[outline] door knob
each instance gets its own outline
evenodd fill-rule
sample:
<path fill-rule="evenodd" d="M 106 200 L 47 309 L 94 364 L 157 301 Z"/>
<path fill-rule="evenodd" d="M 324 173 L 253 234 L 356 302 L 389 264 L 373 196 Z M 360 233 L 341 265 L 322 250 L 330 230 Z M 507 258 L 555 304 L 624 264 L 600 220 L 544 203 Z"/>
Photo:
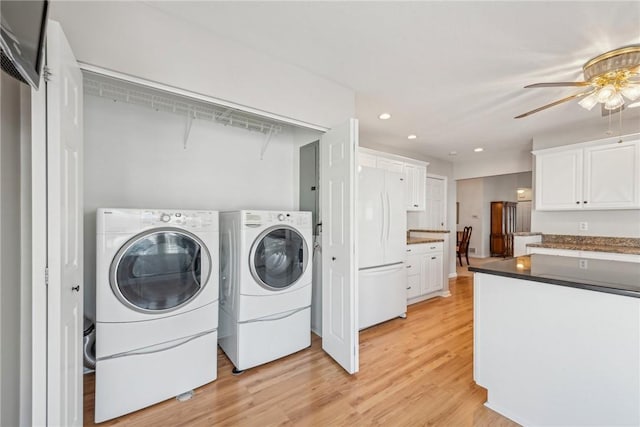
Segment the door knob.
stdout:
<path fill-rule="evenodd" d="M 73 291 L 79 292 L 80 288 L 80 286 L 78 285 L 74 286 L 70 289 Z"/>
<path fill-rule="evenodd" d="M 332 261 L 335 261 L 336 259 L 336 257 L 332 257 Z"/>

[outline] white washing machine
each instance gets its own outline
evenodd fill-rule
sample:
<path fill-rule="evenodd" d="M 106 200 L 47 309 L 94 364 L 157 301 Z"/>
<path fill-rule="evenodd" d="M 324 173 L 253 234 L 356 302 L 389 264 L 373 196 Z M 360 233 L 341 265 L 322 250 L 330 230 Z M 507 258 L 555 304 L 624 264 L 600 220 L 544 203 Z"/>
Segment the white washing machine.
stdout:
<path fill-rule="evenodd" d="M 217 376 L 217 354 L 219 251 L 218 213 L 214 211 L 135 209 L 97 209 L 96 305 L 96 360 L 95 421 L 100 422 L 126 414 L 188 391 L 215 380 Z"/>
<path fill-rule="evenodd" d="M 266 363 L 293 353 L 310 346 L 310 312 L 312 289 L 312 218 L 310 212 L 246 211 L 220 213 L 220 253 L 221 259 L 220 282 L 220 325 L 219 344 L 235 366 L 235 371 L 240 371 Z"/>

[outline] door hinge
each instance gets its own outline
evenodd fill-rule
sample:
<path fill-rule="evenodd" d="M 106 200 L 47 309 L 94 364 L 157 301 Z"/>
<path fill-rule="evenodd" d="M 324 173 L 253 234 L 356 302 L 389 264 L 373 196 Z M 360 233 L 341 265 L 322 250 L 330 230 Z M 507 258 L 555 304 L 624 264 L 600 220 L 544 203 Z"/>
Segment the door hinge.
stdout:
<path fill-rule="evenodd" d="M 43 77 L 45 82 L 50 82 L 51 80 L 52 74 L 50 68 L 46 66 L 44 66 L 43 69 Z"/>
<path fill-rule="evenodd" d="M 49 282 L 49 270 L 48 268 L 49 267 L 45 268 L 45 286 L 48 286 Z"/>

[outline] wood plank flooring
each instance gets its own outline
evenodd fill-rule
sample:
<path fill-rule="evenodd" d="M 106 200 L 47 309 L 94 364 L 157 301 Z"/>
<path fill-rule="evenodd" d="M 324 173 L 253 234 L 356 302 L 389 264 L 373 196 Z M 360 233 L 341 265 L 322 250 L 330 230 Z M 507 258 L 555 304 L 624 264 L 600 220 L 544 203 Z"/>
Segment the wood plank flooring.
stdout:
<path fill-rule="evenodd" d="M 218 380 L 195 390 L 194 398 L 183 403 L 173 399 L 99 425 L 162 426 L 361 426 L 518 426 L 511 421 L 483 406 L 487 391 L 474 384 L 473 375 L 473 294 L 472 277 L 460 277 L 450 281 L 451 297 L 425 301 L 409 307 L 407 319 L 396 319 L 360 332 L 360 373 L 350 376 L 321 350 L 321 339 L 313 335 L 311 347 L 288 357 L 247 371 L 239 376 L 231 376 L 232 365 L 218 348 Z M 93 425 L 94 374 L 89 374 L 84 379 L 84 425 Z"/>

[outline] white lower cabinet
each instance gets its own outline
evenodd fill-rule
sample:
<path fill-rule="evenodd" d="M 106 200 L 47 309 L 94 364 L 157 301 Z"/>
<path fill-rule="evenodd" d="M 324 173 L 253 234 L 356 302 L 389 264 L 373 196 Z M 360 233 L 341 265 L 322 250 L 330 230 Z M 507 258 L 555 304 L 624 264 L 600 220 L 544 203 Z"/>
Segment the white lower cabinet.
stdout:
<path fill-rule="evenodd" d="M 436 292 L 440 291 L 444 288 L 443 263 L 443 242 L 437 242 L 435 243 L 413 244 L 407 246 L 407 298 L 409 303 L 419 302 L 432 296 L 437 296 Z"/>

